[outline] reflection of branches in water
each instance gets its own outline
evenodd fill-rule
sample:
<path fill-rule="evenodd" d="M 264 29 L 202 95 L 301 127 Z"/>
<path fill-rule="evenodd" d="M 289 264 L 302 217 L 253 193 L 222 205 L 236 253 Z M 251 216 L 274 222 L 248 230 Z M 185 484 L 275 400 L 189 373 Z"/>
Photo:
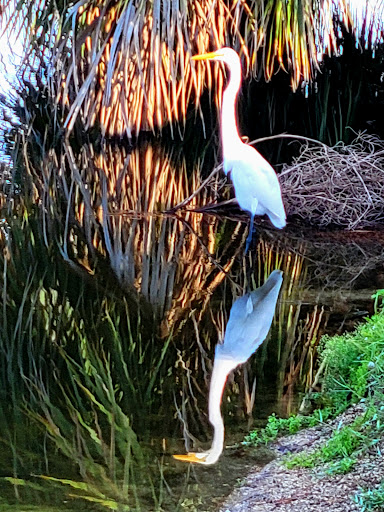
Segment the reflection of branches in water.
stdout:
<path fill-rule="evenodd" d="M 348 243 L 342 242 L 336 243 L 314 243 L 312 248 L 314 256 L 319 260 L 309 263 L 311 270 L 311 284 L 314 286 L 322 286 L 323 288 L 365 288 L 374 287 L 377 283 L 371 281 L 373 277 L 372 272 L 378 269 L 383 270 L 384 254 L 384 247 L 382 243 L 370 243 L 368 247 L 366 243 L 360 243 L 356 241 L 351 241 Z"/>
<path fill-rule="evenodd" d="M 384 259 L 384 236 L 379 232 L 359 232 L 355 233 L 337 232 L 320 233 L 307 230 L 304 234 L 293 232 L 289 234 L 274 232 L 272 237 L 290 252 L 304 257 L 308 271 L 308 277 L 305 287 L 320 291 L 338 289 L 348 290 L 352 289 L 381 287 Z"/>
<path fill-rule="evenodd" d="M 217 173 L 222 169 L 222 165 L 218 165 L 211 173 L 200 185 L 191 195 L 176 205 L 171 208 L 170 212 L 174 212 L 186 206 L 206 187 L 211 186 L 215 189 L 217 189 L 218 180 L 217 179 Z"/>
<path fill-rule="evenodd" d="M 287 214 L 297 216 L 314 226 L 322 226 L 335 225 L 353 229 L 383 224 L 384 218 L 383 198 L 384 194 L 384 142 L 374 136 L 365 134 L 358 134 L 357 138 L 349 145 L 338 143 L 335 147 L 302 145 L 300 156 L 289 167 L 285 167 L 280 175 L 280 180 L 284 194 L 284 198 Z"/>
<path fill-rule="evenodd" d="M 192 310 L 196 307 L 198 308 L 197 320 L 199 323 L 203 315 L 214 291 L 228 275 L 243 244 L 238 243 L 235 252 L 231 251 L 229 246 L 222 248 L 219 261 L 213 258 L 199 236 L 193 236 L 198 243 L 191 248 L 191 244 L 184 246 L 184 253 L 178 264 L 175 287 L 171 306 L 162 323 L 162 334 L 167 333 L 172 326 L 175 334 L 188 319 Z M 241 239 L 240 225 L 238 224 L 234 231 L 234 236 Z"/>

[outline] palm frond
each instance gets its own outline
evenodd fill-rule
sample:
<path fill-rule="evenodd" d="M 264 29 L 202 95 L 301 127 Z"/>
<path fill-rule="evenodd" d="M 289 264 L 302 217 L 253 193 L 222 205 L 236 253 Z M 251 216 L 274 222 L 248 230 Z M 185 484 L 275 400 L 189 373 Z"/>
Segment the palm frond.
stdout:
<path fill-rule="evenodd" d="M 213 5 L 208 2 L 191 2 L 185 3 L 133 0 L 128 2 L 105 1 L 100 9 L 98 1 L 80 1 L 67 15 L 68 25 L 76 27 L 75 37 L 64 46 L 62 41 L 57 48 L 57 59 L 64 63 L 64 67 L 73 70 L 70 76 L 67 72 L 64 84 L 57 84 L 56 88 L 62 87 L 64 91 L 58 95 L 63 106 L 69 102 L 71 107 L 65 119 L 65 126 L 70 132 L 80 110 L 86 129 L 98 123 L 104 134 L 113 135 L 126 133 L 130 137 L 142 130 L 153 130 L 175 121 L 185 122 L 186 110 L 192 95 L 199 98 L 205 83 L 189 64 L 190 53 L 206 52 L 210 46 L 224 46 L 226 39 L 224 18 L 229 12 L 222 0 Z M 68 45 L 76 47 L 67 58 L 64 54 Z M 75 90 L 75 74 L 80 77 L 79 90 Z M 208 70 L 207 78 L 210 85 L 213 78 Z"/>
<path fill-rule="evenodd" d="M 126 134 L 129 138 L 144 130 L 155 131 L 167 125 L 174 126 L 178 121 L 181 132 L 186 119 L 187 107 L 193 98 L 199 110 L 199 99 L 205 86 L 216 86 L 216 98 L 221 98 L 223 83 L 223 70 L 220 66 L 190 65 L 190 54 L 201 53 L 226 45 L 234 47 L 241 53 L 245 72 L 259 76 L 262 72 L 268 81 L 281 69 L 291 73 L 291 85 L 295 90 L 300 83 L 312 80 L 323 54 L 337 52 L 342 42 L 338 35 L 338 21 L 356 33 L 356 39 L 373 46 L 383 35 L 382 1 L 376 5 L 376 16 L 371 16 L 367 6 L 362 20 L 351 8 L 348 0 L 291 1 L 287 0 L 234 0 L 190 0 L 180 3 L 172 0 L 147 2 L 143 0 L 80 0 L 73 5 L 49 0 L 37 0 L 30 2 L 17 2 L 13 0 L 1 0 L 4 21 L 28 35 L 32 51 L 43 53 L 41 63 L 52 66 L 49 72 L 51 90 L 61 113 L 63 126 L 71 133 L 78 115 L 86 129 L 97 125 L 105 136 Z"/>

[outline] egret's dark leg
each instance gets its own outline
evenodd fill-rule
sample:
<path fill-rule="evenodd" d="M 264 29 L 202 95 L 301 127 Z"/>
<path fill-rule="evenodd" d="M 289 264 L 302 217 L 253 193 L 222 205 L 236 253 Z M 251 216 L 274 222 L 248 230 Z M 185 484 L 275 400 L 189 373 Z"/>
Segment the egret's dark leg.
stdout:
<path fill-rule="evenodd" d="M 252 241 L 254 229 L 254 214 L 251 214 L 250 220 L 249 231 L 246 241 L 245 254 L 247 253 L 250 245 Z"/>

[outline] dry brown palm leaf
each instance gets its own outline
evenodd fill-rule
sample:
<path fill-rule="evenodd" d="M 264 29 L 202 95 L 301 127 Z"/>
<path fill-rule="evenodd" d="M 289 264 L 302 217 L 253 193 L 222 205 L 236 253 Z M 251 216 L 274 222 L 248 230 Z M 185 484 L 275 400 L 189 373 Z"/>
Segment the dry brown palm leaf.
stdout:
<path fill-rule="evenodd" d="M 104 135 L 136 135 L 142 130 L 154 130 L 177 121 L 185 123 L 187 107 L 192 95 L 199 98 L 205 83 L 212 84 L 211 70 L 201 68 L 198 75 L 189 63 L 190 53 L 205 52 L 212 46 L 217 47 L 226 43 L 226 18 L 230 17 L 230 12 L 223 0 L 216 2 L 189 2 L 185 3 L 135 0 L 128 2 L 103 1 L 78 1 L 69 13 L 67 21 L 76 31 L 73 43 L 58 41 L 56 49 L 56 61 L 66 70 L 64 81 L 61 75 L 57 82 L 58 100 L 63 106 L 70 105 L 70 109 L 65 119 L 65 127 L 71 132 L 79 112 L 87 129 L 99 122 Z M 219 98 L 223 82 L 222 71 L 218 68 L 215 72 L 219 88 Z M 67 51 L 72 45 L 72 52 Z"/>
<path fill-rule="evenodd" d="M 66 128 L 70 133 L 79 114 L 84 127 L 100 126 L 103 134 L 136 136 L 141 130 L 159 130 L 166 125 L 182 127 L 185 122 L 188 106 L 193 97 L 198 110 L 200 96 L 205 86 L 212 90 L 214 84 L 216 103 L 220 102 L 224 80 L 222 67 L 199 64 L 195 67 L 190 65 L 190 54 L 201 53 L 227 45 L 240 51 L 245 72 L 260 76 L 261 70 L 268 81 L 281 68 L 291 73 L 293 89 L 302 82 L 311 80 L 318 65 L 318 60 L 325 53 L 337 52 L 342 41 L 337 38 L 338 19 L 348 28 L 356 31 L 356 38 L 373 46 L 383 33 L 382 2 L 377 6 L 378 12 L 370 19 L 368 9 L 358 16 L 350 8 L 349 0 L 305 0 L 298 2 L 287 0 L 188 0 L 181 3 L 175 0 L 80 0 L 66 8 L 53 0 L 38 0 L 32 1 L 0 0 L 4 20 L 16 29 L 23 27 L 35 52 L 43 52 L 42 62 L 52 65 L 50 75 L 52 94 L 56 99 Z"/>

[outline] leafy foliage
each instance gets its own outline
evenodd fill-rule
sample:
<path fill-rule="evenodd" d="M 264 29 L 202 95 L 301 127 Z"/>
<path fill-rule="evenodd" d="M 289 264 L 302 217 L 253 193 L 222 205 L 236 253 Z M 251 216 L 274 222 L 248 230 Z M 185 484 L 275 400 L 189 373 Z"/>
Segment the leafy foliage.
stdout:
<path fill-rule="evenodd" d="M 337 407 L 345 407 L 350 403 L 354 403 L 367 396 L 371 398 L 382 394 L 384 389 L 384 383 L 382 379 L 384 364 L 384 315 L 381 309 L 374 316 L 358 326 L 355 332 L 341 336 L 323 337 L 323 349 L 321 355 L 326 367 L 323 379 L 323 390 L 321 396 L 322 400 Z"/>

